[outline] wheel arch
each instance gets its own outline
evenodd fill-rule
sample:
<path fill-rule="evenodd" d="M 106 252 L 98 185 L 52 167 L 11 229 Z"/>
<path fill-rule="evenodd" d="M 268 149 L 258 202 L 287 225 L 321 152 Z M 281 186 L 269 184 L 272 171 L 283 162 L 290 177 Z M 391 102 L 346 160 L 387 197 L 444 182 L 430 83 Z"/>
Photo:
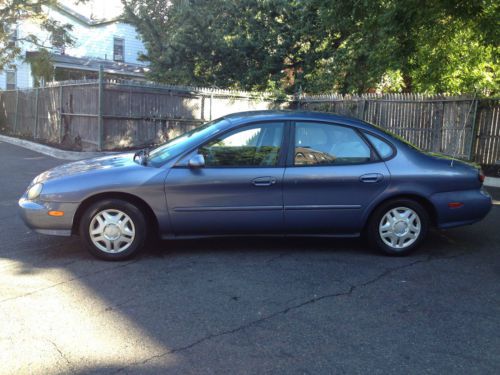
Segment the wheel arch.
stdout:
<path fill-rule="evenodd" d="M 138 207 L 141 211 L 145 213 L 145 218 L 148 228 L 153 235 L 157 236 L 159 232 L 159 224 L 156 216 L 149 204 L 139 197 L 130 193 L 118 192 L 105 192 L 103 193 L 99 193 L 88 197 L 80 203 L 75 213 L 72 228 L 72 234 L 78 234 L 79 231 L 80 221 L 83 214 L 87 209 L 89 207 L 96 202 L 107 199 L 120 199 L 130 203 Z"/>
<path fill-rule="evenodd" d="M 371 208 L 364 222 L 364 228 L 366 229 L 367 226 L 376 210 L 382 205 L 390 201 L 400 199 L 407 199 L 412 200 L 420 204 L 426 211 L 429 217 L 431 226 L 436 226 L 438 221 L 438 215 L 437 211 L 435 207 L 429 199 L 421 195 L 408 193 L 410 194 L 398 194 L 384 198 Z"/>

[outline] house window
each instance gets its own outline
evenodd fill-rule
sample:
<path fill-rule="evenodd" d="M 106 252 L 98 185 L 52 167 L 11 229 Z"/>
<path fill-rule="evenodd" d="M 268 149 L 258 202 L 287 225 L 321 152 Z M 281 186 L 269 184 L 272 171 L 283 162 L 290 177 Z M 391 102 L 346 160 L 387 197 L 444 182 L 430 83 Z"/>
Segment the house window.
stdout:
<path fill-rule="evenodd" d="M 14 27 L 10 27 L 6 28 L 6 30 L 9 36 L 8 40 L 8 44 L 9 48 L 12 48 L 16 46 L 16 44 L 18 37 L 18 30 L 16 26 L 12 26 Z"/>
<path fill-rule="evenodd" d="M 8 70 L 10 71 L 6 71 L 6 89 L 8 90 L 12 90 L 16 89 L 17 83 L 16 71 L 14 70 Z"/>
<path fill-rule="evenodd" d="M 124 60 L 124 39 L 115 37 L 114 39 L 113 50 L 113 60 L 116 61 L 123 62 Z"/>

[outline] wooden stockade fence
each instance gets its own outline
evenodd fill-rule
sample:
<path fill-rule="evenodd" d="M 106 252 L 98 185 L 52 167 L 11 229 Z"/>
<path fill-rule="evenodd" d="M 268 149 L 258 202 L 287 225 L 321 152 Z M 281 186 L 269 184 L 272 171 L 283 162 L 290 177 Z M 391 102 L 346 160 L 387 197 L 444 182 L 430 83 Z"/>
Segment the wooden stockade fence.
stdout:
<path fill-rule="evenodd" d="M 64 82 L 42 88 L 0 91 L 0 132 L 59 145 L 70 149 L 92 151 L 131 148 L 165 141 L 183 133 L 205 122 L 230 113 L 251 110 L 269 109 L 282 107 L 283 103 L 256 93 L 201 88 L 146 84 L 132 81 L 103 79 L 95 80 Z"/>
<path fill-rule="evenodd" d="M 452 97 L 448 96 L 427 96 L 415 94 L 365 94 L 360 96 L 325 95 L 301 97 L 297 104 L 299 108 L 305 110 L 323 111 L 352 116 L 377 125 L 394 133 L 424 150 L 442 153 L 488 165 L 494 164 L 500 157 L 500 106 L 499 99 L 478 99 L 473 96 Z"/>
<path fill-rule="evenodd" d="M 258 109 L 291 108 L 332 112 L 356 117 L 388 129 L 425 150 L 454 155 L 486 165 L 494 164 L 500 158 L 500 99 L 479 99 L 472 97 L 427 96 L 410 94 L 400 94 L 348 96 L 335 95 L 305 96 L 278 101 L 266 94 L 213 89 L 150 84 L 120 80 L 105 80 L 101 76 L 100 80 L 65 82 L 38 89 L 0 91 L 0 132 L 60 145 L 69 149 L 94 150 L 122 149 L 166 141 L 207 121 L 230 113 Z"/>

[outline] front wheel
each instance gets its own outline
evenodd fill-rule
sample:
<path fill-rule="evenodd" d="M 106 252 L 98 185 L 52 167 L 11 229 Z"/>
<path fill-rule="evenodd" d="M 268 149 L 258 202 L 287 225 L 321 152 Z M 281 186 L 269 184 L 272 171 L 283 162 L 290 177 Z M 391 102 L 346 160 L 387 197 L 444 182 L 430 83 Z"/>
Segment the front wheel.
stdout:
<path fill-rule="evenodd" d="M 143 246 L 146 236 L 146 225 L 144 217 L 140 210 L 132 204 L 123 200 L 113 199 L 107 199 L 93 204 L 85 211 L 80 222 L 80 234 L 84 241 L 90 253 L 99 258 L 107 260 L 124 260 L 136 254 Z"/>
<path fill-rule="evenodd" d="M 383 252 L 390 255 L 397 255 L 401 256 L 409 254 L 419 246 L 427 234 L 429 223 L 429 217 L 426 211 L 420 204 L 415 201 L 407 199 L 397 199 L 385 203 L 376 209 L 369 222 L 368 233 L 370 242 Z"/>

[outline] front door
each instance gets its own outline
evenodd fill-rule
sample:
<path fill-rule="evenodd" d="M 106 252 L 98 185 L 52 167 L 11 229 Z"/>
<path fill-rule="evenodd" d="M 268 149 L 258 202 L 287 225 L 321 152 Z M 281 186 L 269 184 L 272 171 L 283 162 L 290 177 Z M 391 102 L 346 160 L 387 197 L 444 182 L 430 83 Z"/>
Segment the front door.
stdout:
<path fill-rule="evenodd" d="M 285 125 L 281 122 L 270 122 L 247 125 L 218 136 L 203 145 L 186 157 L 168 174 L 165 184 L 166 196 L 170 217 L 175 235 L 183 236 L 200 235 L 223 235 L 255 233 L 260 234 L 283 233 L 283 202 L 282 187 L 284 171 L 284 156 L 282 150 Z M 185 161 L 196 154 L 204 155 L 205 166 L 200 168 L 190 168 Z"/>
<path fill-rule="evenodd" d="M 367 142 L 354 128 L 332 124 L 308 122 L 296 122 L 292 134 L 292 152 L 290 152 L 284 179 L 284 206 L 285 224 L 289 234 L 322 234 L 353 235 L 361 231 L 363 213 L 368 205 L 387 187 L 390 177 L 388 170 L 383 161 L 378 161 L 377 156 Z"/>

